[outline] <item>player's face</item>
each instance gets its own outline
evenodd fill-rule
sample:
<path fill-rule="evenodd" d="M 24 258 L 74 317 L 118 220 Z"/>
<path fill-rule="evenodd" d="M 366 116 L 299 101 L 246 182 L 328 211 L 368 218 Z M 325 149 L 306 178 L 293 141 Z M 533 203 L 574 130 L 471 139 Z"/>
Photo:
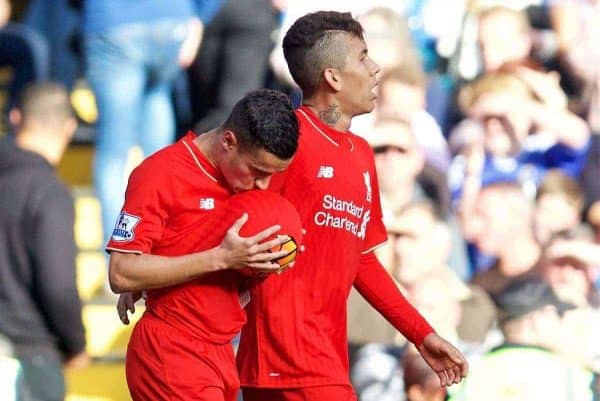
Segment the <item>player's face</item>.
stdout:
<path fill-rule="evenodd" d="M 244 150 L 236 147 L 231 153 L 221 169 L 224 177 L 231 189 L 234 193 L 255 189 L 267 189 L 272 175 L 276 173 L 284 171 L 288 166 L 292 159 L 283 160 L 262 148 Z"/>
<path fill-rule="evenodd" d="M 366 44 L 363 39 L 357 37 L 352 35 L 346 35 L 345 39 L 348 50 L 344 67 L 340 71 L 342 79 L 342 86 L 338 97 L 347 113 L 353 116 L 370 112 L 374 107 L 374 102 L 376 98 L 377 74 L 380 70 L 379 66 L 369 57 Z"/>

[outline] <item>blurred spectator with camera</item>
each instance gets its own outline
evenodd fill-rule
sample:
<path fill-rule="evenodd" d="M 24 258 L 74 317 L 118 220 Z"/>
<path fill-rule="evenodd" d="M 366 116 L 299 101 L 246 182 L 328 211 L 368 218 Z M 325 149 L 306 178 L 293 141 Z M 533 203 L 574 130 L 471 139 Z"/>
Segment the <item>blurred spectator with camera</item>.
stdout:
<path fill-rule="evenodd" d="M 464 136 L 450 139 L 460 142 L 461 154 L 454 159 L 450 174 L 450 184 L 454 199 L 458 198 L 461 194 L 465 197 L 472 196 L 471 188 L 463 188 L 463 185 L 474 184 L 481 185 L 500 180 L 514 180 L 522 183 L 529 194 L 533 196 L 546 171 L 556 167 L 572 177 L 577 177 L 583 169 L 589 142 L 590 130 L 584 121 L 563 107 L 558 107 L 540 100 L 535 91 L 516 74 L 498 73 L 484 76 L 461 89 L 459 100 L 462 109 L 481 127 L 481 131 L 473 132 L 470 137 Z"/>

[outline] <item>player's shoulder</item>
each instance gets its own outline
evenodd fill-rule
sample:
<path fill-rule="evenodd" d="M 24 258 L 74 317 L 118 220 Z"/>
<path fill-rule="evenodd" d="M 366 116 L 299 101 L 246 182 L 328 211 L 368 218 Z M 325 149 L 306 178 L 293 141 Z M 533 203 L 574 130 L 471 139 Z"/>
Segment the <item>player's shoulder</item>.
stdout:
<path fill-rule="evenodd" d="M 372 149 L 368 141 L 363 137 L 353 133 L 349 131 L 347 134 L 350 140 L 356 148 L 359 151 L 370 155 L 371 154 L 373 153 Z"/>
<path fill-rule="evenodd" d="M 131 178 L 142 179 L 146 179 L 148 178 L 154 181 L 169 177 L 175 169 L 171 167 L 177 162 L 179 153 L 177 149 L 178 143 L 174 143 L 161 149 L 145 158 L 132 172 Z"/>

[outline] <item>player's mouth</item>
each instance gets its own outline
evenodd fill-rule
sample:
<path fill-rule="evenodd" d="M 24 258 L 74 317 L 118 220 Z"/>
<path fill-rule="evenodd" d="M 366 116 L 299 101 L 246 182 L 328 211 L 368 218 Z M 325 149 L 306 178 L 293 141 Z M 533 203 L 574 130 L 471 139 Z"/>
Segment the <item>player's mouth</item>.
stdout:
<path fill-rule="evenodd" d="M 373 99 L 377 98 L 377 89 L 379 85 L 379 83 L 380 82 L 376 81 L 373 86 L 372 86 L 370 90 L 370 94 Z"/>

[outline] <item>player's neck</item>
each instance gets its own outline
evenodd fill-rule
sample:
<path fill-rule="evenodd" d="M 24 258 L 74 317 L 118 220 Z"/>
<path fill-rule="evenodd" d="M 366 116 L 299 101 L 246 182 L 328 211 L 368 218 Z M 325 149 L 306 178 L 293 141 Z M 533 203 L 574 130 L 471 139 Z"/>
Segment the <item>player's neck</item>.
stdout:
<path fill-rule="evenodd" d="M 345 113 L 339 103 L 334 100 L 328 99 L 322 99 L 318 97 L 303 100 L 303 105 L 309 107 L 320 120 L 335 130 L 345 132 L 349 130 L 352 117 L 351 115 Z"/>
<path fill-rule="evenodd" d="M 213 129 L 196 137 L 193 142 L 199 149 L 209 161 L 209 162 L 215 166 L 217 166 L 217 153 L 216 148 L 218 145 L 219 136 L 217 130 Z"/>

